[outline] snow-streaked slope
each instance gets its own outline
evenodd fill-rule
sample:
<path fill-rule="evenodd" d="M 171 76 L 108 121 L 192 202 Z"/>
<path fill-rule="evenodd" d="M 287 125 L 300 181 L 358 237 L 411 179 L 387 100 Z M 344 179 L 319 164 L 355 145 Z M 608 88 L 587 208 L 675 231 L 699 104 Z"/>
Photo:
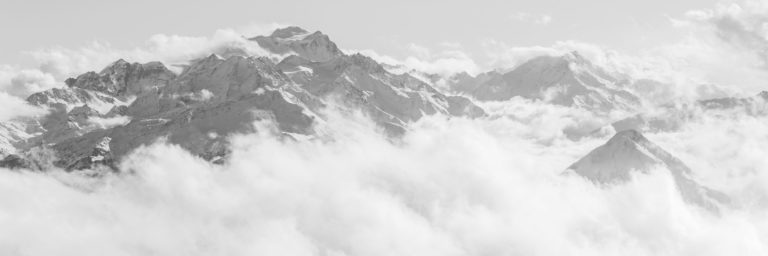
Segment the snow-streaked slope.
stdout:
<path fill-rule="evenodd" d="M 484 114 L 483 110 L 476 106 L 466 98 L 455 96 L 446 96 L 425 82 L 408 74 L 392 74 L 381 65 L 369 57 L 359 54 L 340 56 L 326 62 L 313 62 L 298 56 L 291 56 L 282 61 L 278 66 L 283 70 L 304 89 L 313 95 L 323 98 L 330 97 L 339 98 L 348 104 L 360 106 L 379 123 L 401 127 L 424 116 L 439 113 L 448 115 L 476 117 Z"/>
<path fill-rule="evenodd" d="M 495 71 L 484 73 L 474 77 L 464 74 L 459 74 L 452 79 L 452 89 L 471 95 L 480 100 L 487 101 L 504 101 L 516 96 L 532 99 L 537 99 L 560 105 L 579 107 L 602 112 L 608 112 L 612 110 L 631 110 L 640 105 L 640 99 L 624 86 L 625 80 L 614 76 L 589 62 L 577 53 L 573 52 L 562 56 L 540 56 L 522 64 L 511 71 L 502 74 Z"/>
<path fill-rule="evenodd" d="M 335 43 L 330 40 L 328 36 L 319 31 L 311 33 L 301 28 L 295 26 L 278 29 L 268 36 L 257 36 L 249 39 L 258 43 L 263 48 L 277 54 L 294 54 L 308 59 L 313 61 L 317 61 L 321 62 L 328 61 L 335 57 L 343 55 L 343 52 L 339 49 Z"/>
<path fill-rule="evenodd" d="M 427 83 L 408 74 L 395 74 L 385 70 L 377 61 L 362 55 L 346 55 L 325 35 L 319 32 L 311 33 L 295 26 L 277 30 L 269 36 L 257 36 L 250 41 L 277 55 L 291 55 L 281 60 L 270 57 L 234 54 L 223 57 L 216 54 L 193 60 L 177 76 L 159 62 L 140 64 L 118 60 L 97 73 L 89 72 L 67 80 L 68 88 L 58 88 L 34 94 L 27 100 L 32 104 L 49 108 L 51 113 L 37 120 L 37 135 L 24 126 L 25 134 L 11 132 L 20 130 L 19 125 L 5 124 L 8 135 L 0 146 L 8 146 L 7 152 L 17 154 L 6 159 L 15 163 L 25 163 L 26 152 L 35 149 L 52 153 L 56 159 L 55 165 L 67 169 L 86 169 L 98 164 L 111 165 L 135 148 L 162 140 L 178 145 L 206 159 L 219 160 L 226 156 L 228 135 L 254 131 L 254 122 L 269 120 L 277 131 L 288 136 L 305 136 L 313 134 L 323 118 L 322 110 L 331 105 L 338 105 L 349 110 L 361 110 L 389 134 L 402 134 L 409 123 L 431 114 L 476 117 L 485 113 L 466 97 L 444 95 Z"/>

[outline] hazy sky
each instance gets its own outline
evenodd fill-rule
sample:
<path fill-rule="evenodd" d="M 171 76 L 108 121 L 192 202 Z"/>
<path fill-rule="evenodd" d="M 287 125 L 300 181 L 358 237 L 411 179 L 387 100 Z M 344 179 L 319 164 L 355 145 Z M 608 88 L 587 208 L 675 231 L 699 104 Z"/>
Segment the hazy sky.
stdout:
<path fill-rule="evenodd" d="M 180 0 L 162 1 L 139 0 L 119 1 L 74 0 L 70 1 L 10 0 L 0 10 L 0 28 L 5 38 L 0 45 L 0 88 L 10 81 L 24 88 L 20 94 L 61 84 L 64 78 L 92 70 L 97 70 L 118 58 L 141 62 L 158 60 L 166 62 L 183 61 L 209 53 L 213 45 L 269 32 L 278 26 L 293 25 L 324 32 L 344 50 L 361 51 L 381 61 L 392 60 L 407 67 L 443 75 L 463 71 L 475 73 L 496 69 L 508 69 L 534 56 L 576 50 L 603 67 L 616 69 L 637 78 L 649 78 L 675 84 L 717 84 L 749 94 L 768 89 L 768 34 L 768 0 L 710 0 L 642 1 L 608 0 L 562 1 L 556 0 L 518 1 L 477 0 L 473 1 L 355 1 L 347 0 L 325 1 L 253 1 L 229 0 L 189 2 Z"/>
<path fill-rule="evenodd" d="M 435 1 L 412 1 L 408 0 L 374 1 L 347 0 L 327 1 L 302 0 L 294 1 L 254 1 L 228 0 L 188 2 L 180 0 L 158 1 L 143 0 L 123 1 L 81 0 L 62 1 L 44 0 L 5 0 L 0 12 L 0 30 L 4 33 L 0 56 L 0 63 L 11 64 L 25 63 L 24 51 L 55 46 L 74 48 L 96 40 L 109 43 L 115 47 L 134 47 L 141 44 L 150 36 L 159 33 L 192 36 L 207 36 L 217 29 L 242 27 L 252 24 L 293 24 L 327 33 L 345 49 L 375 49 L 379 52 L 398 57 L 406 55 L 406 47 L 412 43 L 436 48 L 442 43 L 461 43 L 471 54 L 485 40 L 491 39 L 517 46 L 548 45 L 561 40 L 574 40 L 588 42 L 631 53 L 639 48 L 679 39 L 683 35 L 671 26 L 669 17 L 678 17 L 692 9 L 712 8 L 716 0 L 654 0 L 642 1 L 610 0 L 561 1 L 551 0 L 525 1 L 515 0 Z"/>

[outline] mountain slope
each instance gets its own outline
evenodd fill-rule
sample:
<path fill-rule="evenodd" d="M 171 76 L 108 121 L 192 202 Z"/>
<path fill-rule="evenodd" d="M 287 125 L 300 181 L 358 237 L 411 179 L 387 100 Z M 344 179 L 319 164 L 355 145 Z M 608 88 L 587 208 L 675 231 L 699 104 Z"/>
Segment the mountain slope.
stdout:
<path fill-rule="evenodd" d="M 346 55 L 325 35 L 319 32 L 310 33 L 296 26 L 277 30 L 269 36 L 256 36 L 251 41 L 274 53 L 289 56 L 283 59 L 243 55 L 244 51 L 230 50 L 226 59 L 214 54 L 190 61 L 178 75 L 171 72 L 163 64 L 156 62 L 141 64 L 118 60 L 97 73 L 89 72 L 67 80 L 68 88 L 58 88 L 30 95 L 28 103 L 50 109 L 51 113 L 34 120 L 9 122 L 0 126 L 0 146 L 7 148 L 3 154 L 7 161 L 0 161 L 0 166 L 18 166 L 35 162 L 33 150 L 51 153 L 56 166 L 69 170 L 93 168 L 98 165 L 112 166 L 133 149 L 161 140 L 178 145 L 208 160 L 219 161 L 227 156 L 227 139 L 231 134 L 252 132 L 256 121 L 270 120 L 284 137 L 293 134 L 312 135 L 323 119 L 323 110 L 330 105 L 339 105 L 347 110 L 360 110 L 391 135 L 403 134 L 407 124 L 427 115 L 438 114 L 473 117 L 483 116 L 485 112 L 465 97 L 444 95 L 428 84 L 407 74 L 392 74 L 372 59 L 358 54 Z"/>
<path fill-rule="evenodd" d="M 629 110 L 633 109 L 640 104 L 640 99 L 622 85 L 627 82 L 611 75 L 607 72 L 594 65 L 575 52 L 560 56 L 540 56 L 526 62 L 511 71 L 502 74 L 495 71 L 481 74 L 476 77 L 472 77 L 465 74 L 454 77 L 452 87 L 455 90 L 469 94 L 482 101 L 504 101 L 517 96 L 532 99 L 537 99 L 560 105 L 579 107 L 602 112 L 606 112 L 617 109 Z"/>
<path fill-rule="evenodd" d="M 483 110 L 471 103 L 468 99 L 461 97 L 444 95 L 426 83 L 407 74 L 396 75 L 387 71 L 378 63 L 369 57 L 358 54 L 337 57 L 327 62 L 313 62 L 298 56 L 290 56 L 277 65 L 295 81 L 300 81 L 301 87 L 313 95 L 320 97 L 327 97 L 331 96 L 341 98 L 344 102 L 362 107 L 378 122 L 402 128 L 409 122 L 415 121 L 425 115 L 430 115 L 439 113 L 448 115 L 476 117 L 483 115 Z"/>
<path fill-rule="evenodd" d="M 585 178 L 598 184 L 608 185 L 629 182 L 634 172 L 646 173 L 650 171 L 662 169 L 668 171 L 674 179 L 677 188 L 685 201 L 712 210 L 716 210 L 719 204 L 727 202 L 727 196 L 702 186 L 692 179 L 692 171 L 681 161 L 647 139 L 640 133 L 634 130 L 626 130 L 618 133 L 603 145 L 593 150 L 588 154 L 570 166 L 568 169 Z"/>
<path fill-rule="evenodd" d="M 330 40 L 328 36 L 319 31 L 312 33 L 298 27 L 293 26 L 275 30 L 270 36 L 257 36 L 249 39 L 258 43 L 263 48 L 277 54 L 291 54 L 300 56 L 313 61 L 323 62 L 331 60 L 332 58 L 344 55 L 344 53 L 339 49 L 335 43 Z"/>

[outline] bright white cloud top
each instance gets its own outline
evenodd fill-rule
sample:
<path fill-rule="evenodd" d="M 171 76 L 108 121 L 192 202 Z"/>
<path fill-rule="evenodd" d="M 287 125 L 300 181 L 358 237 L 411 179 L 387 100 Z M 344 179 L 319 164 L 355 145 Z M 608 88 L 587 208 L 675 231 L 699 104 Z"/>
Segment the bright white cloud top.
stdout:
<path fill-rule="evenodd" d="M 28 49 L 26 64 L 11 62 L 0 65 L 0 239 L 1 255 L 619 255 L 765 255 L 768 237 L 768 92 L 766 60 L 768 8 L 758 1 L 702 5 L 684 1 L 656 10 L 597 1 L 593 11 L 564 12 L 557 7 L 515 3 L 518 11 L 497 14 L 511 29 L 487 32 L 498 37 L 477 37 L 463 29 L 438 39 L 411 35 L 393 40 L 371 37 L 378 23 L 355 35 L 333 21 L 311 20 L 310 26 L 342 33 L 306 29 L 283 22 L 237 28 L 213 29 L 210 36 L 158 34 L 130 45 L 101 41 L 69 47 L 50 37 L 44 47 Z M 571 16 L 598 10 L 617 10 L 603 18 L 616 18 L 634 7 L 637 17 L 659 17 L 678 37 L 631 47 L 585 34 L 585 38 L 563 32 L 563 24 L 573 24 L 572 31 L 612 30 L 616 24 L 578 28 L 579 24 L 592 24 L 591 18 Z M 533 29 L 544 34 L 532 45 L 504 37 L 532 35 Z M 445 15 L 467 6 L 446 3 L 446 13 L 432 15 L 439 21 Z M 499 9 L 496 3 L 476 4 L 476 9 Z M 346 3 L 345 10 L 359 10 L 358 3 Z M 385 42 L 367 44 L 352 37 Z M 434 34 L 445 35 L 433 22 Z M 336 7 L 337 1 L 315 9 Z M 412 3 L 413 11 L 427 7 Z"/>

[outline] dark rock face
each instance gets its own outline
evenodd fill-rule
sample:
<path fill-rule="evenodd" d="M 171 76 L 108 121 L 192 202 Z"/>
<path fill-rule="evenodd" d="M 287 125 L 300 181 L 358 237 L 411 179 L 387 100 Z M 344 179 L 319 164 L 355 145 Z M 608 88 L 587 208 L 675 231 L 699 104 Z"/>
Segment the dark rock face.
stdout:
<path fill-rule="evenodd" d="M 4 168 L 13 170 L 18 169 L 35 169 L 35 165 L 32 161 L 14 154 L 11 154 L 0 160 L 0 168 Z"/>

